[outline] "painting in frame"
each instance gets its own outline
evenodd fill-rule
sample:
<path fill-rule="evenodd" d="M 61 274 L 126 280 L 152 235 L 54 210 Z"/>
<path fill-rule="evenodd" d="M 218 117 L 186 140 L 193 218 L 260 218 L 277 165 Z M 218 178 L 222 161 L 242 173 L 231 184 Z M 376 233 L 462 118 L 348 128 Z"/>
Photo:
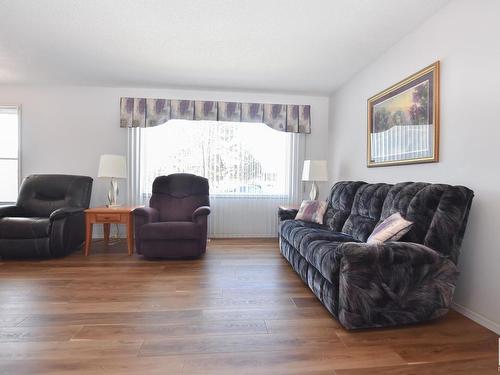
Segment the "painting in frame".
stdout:
<path fill-rule="evenodd" d="M 372 167 L 431 162 L 437 162 L 439 158 L 439 71 L 440 65 L 438 61 L 368 99 L 367 154 L 367 166 Z"/>

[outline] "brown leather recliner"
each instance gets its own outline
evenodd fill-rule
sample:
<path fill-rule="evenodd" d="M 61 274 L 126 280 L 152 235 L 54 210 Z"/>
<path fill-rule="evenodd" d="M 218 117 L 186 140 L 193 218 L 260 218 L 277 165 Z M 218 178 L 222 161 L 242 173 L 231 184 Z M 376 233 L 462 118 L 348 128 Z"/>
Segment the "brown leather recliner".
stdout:
<path fill-rule="evenodd" d="M 149 207 L 137 208 L 134 212 L 135 240 L 137 253 L 149 258 L 175 258 L 196 257 L 205 253 L 207 241 L 207 218 L 210 213 L 209 200 L 209 184 L 206 178 L 190 174 L 179 173 L 166 176 L 157 177 L 153 182 L 152 195 L 149 203 Z"/>

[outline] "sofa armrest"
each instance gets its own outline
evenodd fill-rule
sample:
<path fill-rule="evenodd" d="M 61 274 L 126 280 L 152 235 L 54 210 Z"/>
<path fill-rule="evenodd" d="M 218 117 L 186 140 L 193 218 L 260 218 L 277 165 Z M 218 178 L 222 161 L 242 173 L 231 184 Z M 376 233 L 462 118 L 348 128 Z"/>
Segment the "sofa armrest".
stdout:
<path fill-rule="evenodd" d="M 341 322 L 348 329 L 375 327 L 414 323 L 437 318 L 445 314 L 451 303 L 458 275 L 457 267 L 452 261 L 433 250 L 421 244 L 401 242 L 390 242 L 379 244 L 355 243 L 348 242 L 340 245 L 338 249 L 342 255 L 340 262 L 338 315 Z"/>
<path fill-rule="evenodd" d="M 442 261 L 444 257 L 437 252 L 421 244 L 406 242 L 395 242 L 376 243 L 354 242 L 347 242 L 340 245 L 339 250 L 343 255 L 343 259 L 351 264 L 359 263 L 389 265 L 404 263 L 409 263 L 415 265 L 430 264 Z"/>
<path fill-rule="evenodd" d="M 83 208 L 75 207 L 63 207 L 65 208 L 60 208 L 52 212 L 49 217 L 51 221 L 62 219 L 72 215 L 78 214 L 82 214 L 85 210 Z"/>
<path fill-rule="evenodd" d="M 20 217 L 24 216 L 25 212 L 24 211 L 21 207 L 14 205 L 9 205 L 5 206 L 0 206 L 0 218 L 5 217 Z"/>
<path fill-rule="evenodd" d="M 135 218 L 139 220 L 142 224 L 156 222 L 159 220 L 159 211 L 154 208 L 150 207 L 140 207 L 135 209 L 134 209 L 133 213 Z"/>
<path fill-rule="evenodd" d="M 193 212 L 192 217 L 192 221 L 196 223 L 200 222 L 200 218 L 208 216 L 211 212 L 211 211 L 209 206 L 203 206 L 199 207 Z"/>
<path fill-rule="evenodd" d="M 295 218 L 298 212 L 298 209 L 289 207 L 279 207 L 278 210 L 278 215 L 279 221 L 290 220 L 296 219 Z"/>

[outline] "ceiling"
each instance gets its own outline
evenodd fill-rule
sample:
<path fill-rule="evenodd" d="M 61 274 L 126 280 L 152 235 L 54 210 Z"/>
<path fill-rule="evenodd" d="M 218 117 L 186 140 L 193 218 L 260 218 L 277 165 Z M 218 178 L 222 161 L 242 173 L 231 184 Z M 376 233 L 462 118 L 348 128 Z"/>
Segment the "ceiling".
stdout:
<path fill-rule="evenodd" d="M 0 0 L 0 83 L 39 84 L 66 84 L 129 87 L 176 87 L 329 94 L 344 82 L 443 6 L 447 0 L 190 0 Z"/>

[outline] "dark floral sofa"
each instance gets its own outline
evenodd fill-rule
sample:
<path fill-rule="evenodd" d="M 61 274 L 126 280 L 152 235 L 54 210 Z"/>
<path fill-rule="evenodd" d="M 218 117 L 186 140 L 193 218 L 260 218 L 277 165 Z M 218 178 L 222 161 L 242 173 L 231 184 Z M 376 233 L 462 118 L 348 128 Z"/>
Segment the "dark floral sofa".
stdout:
<path fill-rule="evenodd" d="M 438 318 L 446 314 L 450 306 L 458 275 L 457 262 L 473 196 L 473 192 L 466 187 L 424 183 L 406 182 L 393 185 L 383 183 L 371 184 L 360 182 L 345 181 L 334 184 L 329 197 L 323 225 L 296 220 L 281 220 L 279 234 L 281 253 L 333 316 L 347 329 L 355 329 L 409 324 Z M 377 224 L 396 212 L 414 223 L 411 230 L 399 241 L 379 244 L 367 244 L 366 240 Z"/>

